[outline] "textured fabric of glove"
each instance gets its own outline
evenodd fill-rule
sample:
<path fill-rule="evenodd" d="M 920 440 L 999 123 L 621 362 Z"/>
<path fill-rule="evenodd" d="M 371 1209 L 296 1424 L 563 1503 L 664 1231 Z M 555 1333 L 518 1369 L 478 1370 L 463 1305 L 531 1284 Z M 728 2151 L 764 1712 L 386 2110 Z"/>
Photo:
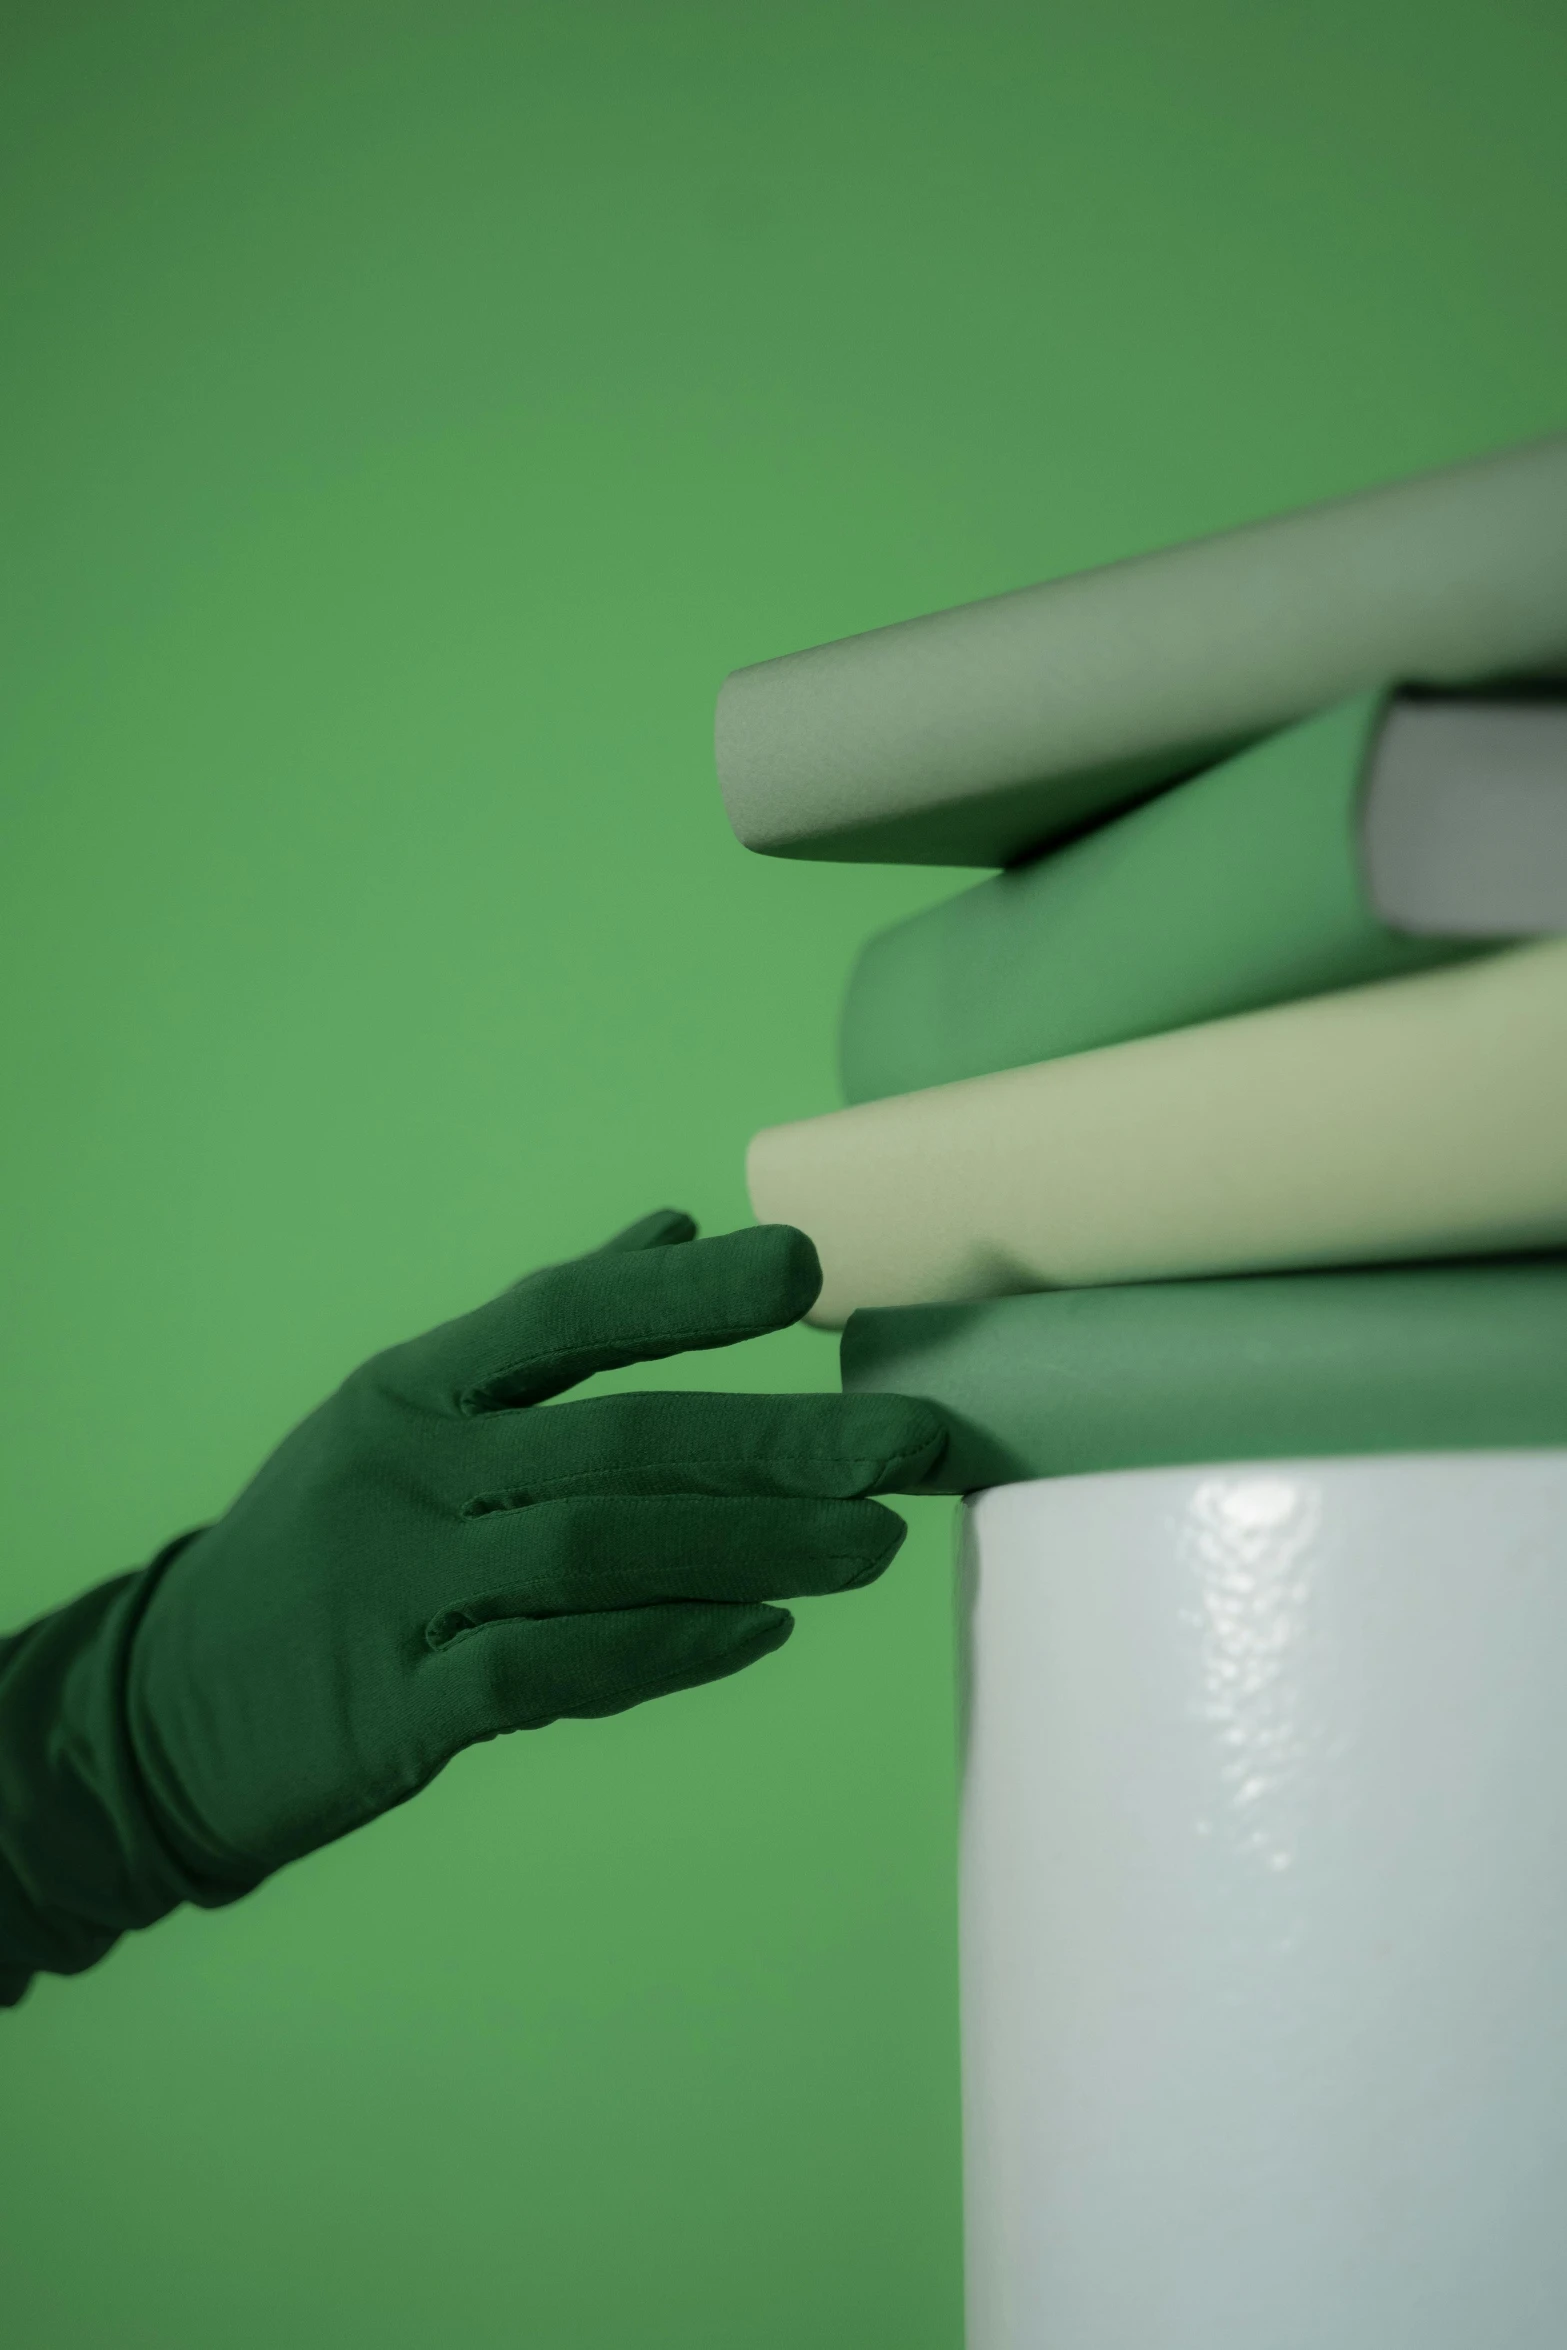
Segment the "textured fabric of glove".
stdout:
<path fill-rule="evenodd" d="M 0 2001 L 15 2001 L 36 1969 L 74 1972 L 182 1901 L 214 1907 L 248 1891 L 271 1871 L 408 1799 L 468 1744 L 568 1716 L 599 1716 L 736 1671 L 779 1647 L 793 1626 L 777 1599 L 855 1588 L 882 1572 L 905 1529 L 871 1494 L 921 1485 L 946 1439 L 934 1409 L 893 1395 L 618 1393 L 558 1405 L 550 1400 L 596 1372 L 755 1336 L 795 1321 L 815 1300 L 821 1272 L 808 1239 L 776 1225 L 697 1242 L 690 1218 L 663 1211 L 593 1255 L 534 1274 L 483 1308 L 370 1360 L 286 1440 L 222 1519 L 0 1644 Z"/>

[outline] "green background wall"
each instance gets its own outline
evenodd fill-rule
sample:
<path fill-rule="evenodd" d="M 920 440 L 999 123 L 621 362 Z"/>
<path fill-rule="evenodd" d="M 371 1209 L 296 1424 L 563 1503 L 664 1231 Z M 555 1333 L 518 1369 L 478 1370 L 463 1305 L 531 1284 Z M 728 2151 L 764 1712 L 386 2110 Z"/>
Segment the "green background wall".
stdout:
<path fill-rule="evenodd" d="M 0 32 L 3 593 L 1 1620 L 19 1620 L 220 1507 L 270 1442 L 357 1358 L 667 1199 L 720 1228 L 744 1219 L 741 1148 L 754 1125 L 831 1105 L 833 1003 L 860 934 L 950 886 L 950 878 L 750 862 L 727 835 L 710 771 L 710 703 L 729 666 L 1550 429 L 1564 409 L 1567 19 L 1554 0 L 1103 1 L 1099 6 L 672 5 L 10 2 Z M 895 1574 L 867 1595 L 806 1606 L 792 1648 L 748 1677 L 600 1725 L 563 1726 L 466 1756 L 424 1799 L 220 1916 L 180 1917 L 0 2021 L 0 2327 L 15 2350 L 259 2350 L 262 2345 L 950 2350 L 960 2340 L 947 1510 L 929 1505 Z M 696 1374 L 743 1385 L 831 1383 L 831 1347 L 798 1332 Z"/>

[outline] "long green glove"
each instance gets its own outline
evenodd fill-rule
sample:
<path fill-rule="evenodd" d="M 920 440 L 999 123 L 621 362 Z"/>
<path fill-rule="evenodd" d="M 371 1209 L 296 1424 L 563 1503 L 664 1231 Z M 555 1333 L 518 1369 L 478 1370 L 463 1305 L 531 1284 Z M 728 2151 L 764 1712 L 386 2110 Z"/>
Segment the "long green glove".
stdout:
<path fill-rule="evenodd" d="M 19 1999 L 34 1970 L 74 1972 L 183 1901 L 216 1907 L 250 1890 L 273 1870 L 406 1800 L 468 1744 L 566 1716 L 599 1716 L 736 1671 L 782 1645 L 793 1619 L 769 1600 L 859 1587 L 881 1573 L 902 1540 L 903 1522 L 866 1496 L 921 1484 L 946 1439 L 932 1407 L 893 1396 L 625 1393 L 551 1406 L 548 1400 L 598 1371 L 744 1339 L 794 1322 L 816 1298 L 821 1272 L 809 1240 L 779 1225 L 697 1243 L 690 1218 L 663 1211 L 593 1255 L 538 1272 L 479 1310 L 370 1360 L 286 1440 L 222 1519 L 0 1644 L 0 2003 Z"/>

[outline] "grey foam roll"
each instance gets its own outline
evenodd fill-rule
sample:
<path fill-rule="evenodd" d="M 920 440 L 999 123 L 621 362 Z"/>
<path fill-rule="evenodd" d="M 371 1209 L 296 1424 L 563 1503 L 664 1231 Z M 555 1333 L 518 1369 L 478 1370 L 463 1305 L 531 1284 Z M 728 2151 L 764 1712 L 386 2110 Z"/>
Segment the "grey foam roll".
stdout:
<path fill-rule="evenodd" d="M 715 735 L 719 776 L 729 817 L 742 843 L 768 854 L 835 860 L 1000 866 L 1325 704 L 1402 679 L 1448 686 L 1567 671 L 1567 433 L 1489 458 L 1329 502 L 1216 536 L 910 621 L 733 672 L 720 691 Z"/>

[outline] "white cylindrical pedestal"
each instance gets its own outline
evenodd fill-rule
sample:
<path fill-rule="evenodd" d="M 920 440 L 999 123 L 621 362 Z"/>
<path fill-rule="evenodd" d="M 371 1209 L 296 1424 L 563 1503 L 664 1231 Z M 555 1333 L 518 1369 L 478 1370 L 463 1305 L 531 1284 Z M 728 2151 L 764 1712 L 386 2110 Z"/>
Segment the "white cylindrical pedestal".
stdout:
<path fill-rule="evenodd" d="M 982 1495 L 965 1510 L 966 1677 L 962 1921 L 969 2350 L 1558 2350 L 1567 2339 L 1567 1452 L 1300 1461 L 1123 1473 L 1020 1484 Z"/>

